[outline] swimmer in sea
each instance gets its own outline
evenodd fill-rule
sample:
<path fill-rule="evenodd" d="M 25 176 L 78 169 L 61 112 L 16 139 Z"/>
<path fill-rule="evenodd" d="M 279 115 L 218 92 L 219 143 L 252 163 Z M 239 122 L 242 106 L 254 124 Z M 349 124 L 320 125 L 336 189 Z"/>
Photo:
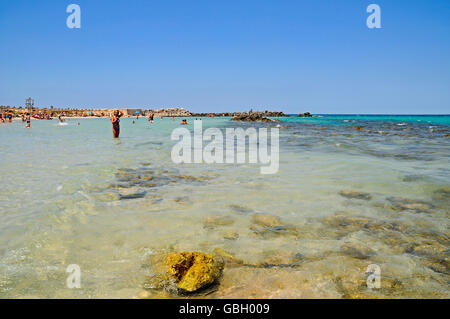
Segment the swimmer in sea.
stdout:
<path fill-rule="evenodd" d="M 188 124 L 186 119 L 183 119 L 180 124 L 183 125 L 187 125 Z"/>
<path fill-rule="evenodd" d="M 115 111 L 114 112 L 112 117 L 111 115 L 111 121 L 113 128 L 113 136 L 114 138 L 118 138 L 120 133 L 120 118 L 123 114 L 119 111 L 117 110 Z"/>
<path fill-rule="evenodd" d="M 26 117 L 26 121 L 27 125 L 26 124 L 25 128 L 30 128 L 31 124 L 31 118 L 29 113 L 27 113 Z"/>
<path fill-rule="evenodd" d="M 153 123 L 153 120 L 154 116 L 155 115 L 151 114 L 149 116 L 149 122 Z"/>

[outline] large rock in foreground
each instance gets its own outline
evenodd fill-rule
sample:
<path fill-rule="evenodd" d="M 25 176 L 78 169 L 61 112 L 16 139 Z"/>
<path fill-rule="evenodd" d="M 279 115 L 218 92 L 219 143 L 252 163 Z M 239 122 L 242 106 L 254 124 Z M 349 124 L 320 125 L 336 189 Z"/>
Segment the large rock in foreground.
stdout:
<path fill-rule="evenodd" d="M 193 292 L 210 285 L 216 281 L 221 276 L 224 264 L 223 260 L 218 257 L 215 257 L 211 255 L 197 252 L 180 252 L 167 255 L 166 262 L 168 269 L 169 275 L 176 281 L 179 289 L 188 292 Z"/>

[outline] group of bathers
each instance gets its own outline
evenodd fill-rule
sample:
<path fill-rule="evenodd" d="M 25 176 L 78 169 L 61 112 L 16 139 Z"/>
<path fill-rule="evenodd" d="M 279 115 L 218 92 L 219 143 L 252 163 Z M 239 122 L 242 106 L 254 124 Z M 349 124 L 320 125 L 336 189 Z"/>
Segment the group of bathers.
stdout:
<path fill-rule="evenodd" d="M 0 122 L 5 123 L 7 121 L 11 123 L 12 121 L 13 115 L 10 113 L 0 113 Z"/>

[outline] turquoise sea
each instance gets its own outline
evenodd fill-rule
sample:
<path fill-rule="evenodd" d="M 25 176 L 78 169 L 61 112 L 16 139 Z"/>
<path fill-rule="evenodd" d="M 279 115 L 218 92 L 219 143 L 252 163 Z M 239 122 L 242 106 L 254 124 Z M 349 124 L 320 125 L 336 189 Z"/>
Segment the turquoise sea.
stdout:
<path fill-rule="evenodd" d="M 228 298 L 449 298 L 450 262 L 449 244 L 450 172 L 450 115 L 320 115 L 310 118 L 278 118 L 281 123 L 236 123 L 227 118 L 202 118 L 203 128 L 254 127 L 280 127 L 280 165 L 277 175 L 261 175 L 259 164 L 174 164 L 171 159 L 171 131 L 179 126 L 179 119 L 156 119 L 152 125 L 144 118 L 122 118 L 120 139 L 112 139 L 111 124 L 108 119 L 69 119 L 66 125 L 58 125 L 57 120 L 33 120 L 29 130 L 19 121 L 0 125 L 0 298 L 175 298 L 171 290 L 153 286 L 148 279 L 153 273 L 152 256 L 171 251 L 197 251 L 226 255 L 227 265 L 219 284 L 203 292 L 185 297 Z M 68 289 L 66 267 L 75 263 L 81 268 L 81 289 Z M 367 287 L 367 267 L 373 263 L 381 268 L 381 288 L 372 290 Z M 193 130 L 193 118 L 188 118 L 188 129 Z"/>

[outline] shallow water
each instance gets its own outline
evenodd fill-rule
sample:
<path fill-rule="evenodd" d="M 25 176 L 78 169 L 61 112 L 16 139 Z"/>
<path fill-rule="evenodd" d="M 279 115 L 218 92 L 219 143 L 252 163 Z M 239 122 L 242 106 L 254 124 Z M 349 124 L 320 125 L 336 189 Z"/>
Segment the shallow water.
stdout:
<path fill-rule="evenodd" d="M 147 275 L 152 274 L 151 255 L 172 251 L 226 252 L 241 262 L 226 266 L 220 284 L 209 291 L 189 297 L 334 298 L 382 297 L 449 298 L 449 262 L 450 140 L 450 116 L 341 116 L 325 115 L 316 118 L 280 118 L 280 169 L 276 175 L 260 175 L 260 165 L 250 164 L 173 164 L 169 153 L 175 142 L 170 139 L 171 132 L 179 123 L 168 118 L 149 124 L 143 117 L 132 124 L 132 119 L 121 119 L 121 139 L 113 140 L 109 119 L 70 119 L 67 126 L 59 126 L 56 121 L 32 121 L 31 129 L 25 130 L 22 123 L 0 124 L 1 149 L 0 158 L 0 298 L 36 297 L 41 298 L 131 298 L 137 296 L 152 298 L 174 298 L 166 291 L 144 290 Z M 273 127 L 277 124 L 232 123 L 228 118 L 203 118 L 203 127 Z M 67 289 L 65 268 L 70 264 L 79 264 L 82 274 L 81 289 Z M 366 288 L 366 267 L 375 263 L 381 267 L 381 289 Z M 255 222 L 255 214 L 272 215 L 278 220 L 273 226 Z M 214 222 L 214 216 L 221 218 L 227 222 Z"/>

